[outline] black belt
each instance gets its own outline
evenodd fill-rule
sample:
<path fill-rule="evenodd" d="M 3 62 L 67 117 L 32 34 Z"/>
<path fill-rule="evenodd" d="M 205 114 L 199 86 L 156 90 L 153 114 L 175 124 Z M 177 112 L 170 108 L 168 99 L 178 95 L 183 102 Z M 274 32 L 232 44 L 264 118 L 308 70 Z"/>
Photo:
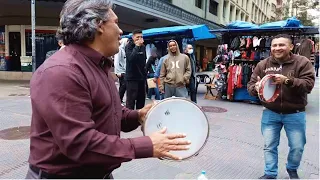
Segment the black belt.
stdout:
<path fill-rule="evenodd" d="M 29 165 L 30 169 L 35 173 L 38 174 L 40 179 L 44 178 L 45 179 L 110 179 L 110 177 L 111 173 L 109 173 L 101 175 L 101 174 L 99 175 L 98 173 L 86 174 L 85 175 L 80 172 L 74 174 L 68 175 L 64 175 L 50 174 L 43 171 L 39 168 L 35 166 L 31 165 Z"/>
<path fill-rule="evenodd" d="M 279 110 L 281 111 L 277 110 L 270 110 L 279 114 L 292 114 L 302 112 L 306 111 L 305 110 L 305 108 L 301 108 L 303 109 L 291 110 L 284 111 L 282 110 L 283 111 Z"/>

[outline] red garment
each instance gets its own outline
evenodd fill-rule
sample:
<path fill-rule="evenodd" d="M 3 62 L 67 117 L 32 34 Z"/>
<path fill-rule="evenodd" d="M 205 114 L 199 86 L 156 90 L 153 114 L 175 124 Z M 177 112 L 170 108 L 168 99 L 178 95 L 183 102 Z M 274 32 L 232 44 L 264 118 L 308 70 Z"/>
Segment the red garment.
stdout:
<path fill-rule="evenodd" d="M 233 81 L 232 79 L 233 83 L 232 89 L 234 90 L 236 88 L 237 78 L 237 70 L 238 66 L 236 64 L 233 68 L 232 75 Z"/>
<path fill-rule="evenodd" d="M 253 51 L 251 51 L 250 60 L 254 60 L 255 52 Z"/>
<path fill-rule="evenodd" d="M 122 106 L 119 97 L 111 71 L 112 60 L 104 57 L 98 52 L 86 46 L 74 44 L 70 44 L 46 60 L 36 71 L 33 75 L 30 83 L 32 111 L 29 163 L 34 166 L 45 171 L 47 173 L 59 175 L 76 175 L 73 173 L 79 173 L 94 177 L 111 172 L 116 168 L 120 166 L 122 162 L 140 158 L 152 157 L 153 153 L 153 147 L 151 139 L 147 136 L 138 137 L 129 139 L 120 138 L 120 131 L 128 132 L 133 130 L 140 126 L 138 111 L 128 109 Z"/>
<path fill-rule="evenodd" d="M 247 52 L 245 51 L 240 52 L 242 53 L 241 58 L 243 59 L 247 59 Z"/>
<path fill-rule="evenodd" d="M 315 48 L 314 41 L 311 40 L 311 39 L 307 39 L 311 42 L 312 46 L 312 53 L 315 53 Z"/>
<path fill-rule="evenodd" d="M 239 70 L 238 68 L 239 72 L 237 80 L 237 88 L 242 88 L 242 66 L 238 66 Z"/>
<path fill-rule="evenodd" d="M 251 38 L 247 38 L 247 41 L 246 48 L 250 48 L 250 46 L 252 43 L 252 42 Z"/>
<path fill-rule="evenodd" d="M 233 99 L 233 76 L 232 78 L 233 70 L 233 66 L 231 66 L 228 68 L 229 74 L 228 72 L 228 77 L 227 84 L 228 82 L 227 89 L 227 99 Z"/>

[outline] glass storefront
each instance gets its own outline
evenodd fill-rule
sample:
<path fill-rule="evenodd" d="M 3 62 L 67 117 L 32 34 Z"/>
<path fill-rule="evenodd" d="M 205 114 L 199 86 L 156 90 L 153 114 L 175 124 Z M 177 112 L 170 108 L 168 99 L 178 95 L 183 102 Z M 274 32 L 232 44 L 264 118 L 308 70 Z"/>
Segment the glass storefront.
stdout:
<path fill-rule="evenodd" d="M 36 63 L 37 69 L 45 60 L 47 51 L 55 50 L 59 49 L 59 46 L 55 36 L 56 35 L 56 31 L 48 30 L 36 30 Z M 30 30 L 26 30 L 25 36 L 26 48 L 26 56 L 32 56 L 32 35 Z M 31 71 L 32 67 L 26 67 L 22 68 L 24 72 L 25 71 Z M 25 65 L 29 65 L 27 64 L 22 64 Z"/>
<path fill-rule="evenodd" d="M 4 26 L 0 26 L 0 69 L 1 71 L 6 70 L 5 55 L 5 28 Z"/>

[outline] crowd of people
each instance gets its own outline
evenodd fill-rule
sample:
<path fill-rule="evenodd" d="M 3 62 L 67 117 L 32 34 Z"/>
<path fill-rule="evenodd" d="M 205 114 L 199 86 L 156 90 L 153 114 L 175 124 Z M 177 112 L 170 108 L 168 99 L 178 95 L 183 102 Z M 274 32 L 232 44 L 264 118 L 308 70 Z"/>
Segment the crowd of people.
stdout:
<path fill-rule="evenodd" d="M 193 46 L 189 43 L 183 47 L 184 53 L 181 53 L 177 41 L 173 40 L 169 40 L 167 46 L 167 52 L 169 53 L 162 57 L 158 55 L 156 47 L 152 47 L 150 57 L 146 57 L 146 47 L 144 44 L 143 34 L 141 30 L 133 30 L 131 39 L 125 38 L 121 38 L 120 43 L 119 52 L 114 57 L 114 71 L 119 80 L 119 94 L 121 102 L 126 105 L 127 108 L 132 109 L 139 109 L 143 107 L 146 99 L 152 99 L 153 93 L 155 96 L 155 100 L 161 100 L 165 98 L 176 97 L 181 97 L 188 98 L 189 94 L 190 94 L 191 101 L 197 103 L 196 96 L 196 62 L 193 53 Z M 126 92 L 126 102 L 123 101 L 125 92 Z"/>

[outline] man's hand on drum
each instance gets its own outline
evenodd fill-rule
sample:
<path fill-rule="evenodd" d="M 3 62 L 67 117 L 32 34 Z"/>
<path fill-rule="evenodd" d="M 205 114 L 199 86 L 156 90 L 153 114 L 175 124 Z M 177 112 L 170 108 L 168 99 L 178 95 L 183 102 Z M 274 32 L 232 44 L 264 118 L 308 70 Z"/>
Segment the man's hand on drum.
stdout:
<path fill-rule="evenodd" d="M 281 74 L 276 74 L 273 79 L 274 83 L 273 81 L 273 84 L 284 84 L 284 82 L 287 78 L 287 77 Z"/>
<path fill-rule="evenodd" d="M 261 80 L 260 76 L 257 76 L 257 82 L 255 84 L 255 89 L 258 93 L 259 91 L 259 84 Z"/>
<path fill-rule="evenodd" d="M 148 104 L 142 108 L 143 109 L 138 110 L 139 117 L 139 121 L 142 125 L 143 124 L 146 118 L 146 116 L 148 112 L 152 107 L 154 104 L 153 102 L 152 104 Z"/>
<path fill-rule="evenodd" d="M 184 134 L 165 134 L 167 128 L 163 128 L 162 130 L 151 135 L 150 136 L 151 140 L 153 144 L 153 156 L 159 158 L 163 158 L 165 157 L 170 158 L 176 160 L 181 160 L 181 157 L 178 157 L 168 152 L 171 151 L 177 151 L 188 150 L 191 143 L 190 141 L 181 139 L 179 138 L 184 138 L 187 136 Z"/>

